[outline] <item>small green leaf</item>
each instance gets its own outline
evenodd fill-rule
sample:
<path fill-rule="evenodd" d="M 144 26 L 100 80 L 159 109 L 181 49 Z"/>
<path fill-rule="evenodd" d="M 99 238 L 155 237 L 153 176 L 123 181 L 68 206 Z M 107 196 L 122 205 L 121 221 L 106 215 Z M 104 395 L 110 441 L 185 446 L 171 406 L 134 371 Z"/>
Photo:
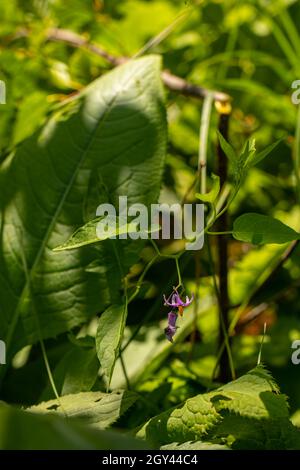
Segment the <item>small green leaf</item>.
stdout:
<path fill-rule="evenodd" d="M 213 204 L 215 201 L 220 191 L 220 180 L 219 176 L 212 174 L 212 178 L 213 182 L 211 190 L 207 193 L 203 194 L 199 193 L 196 194 L 196 196 L 199 200 Z"/>
<path fill-rule="evenodd" d="M 233 169 L 235 180 L 237 187 L 241 185 L 243 180 L 245 179 L 248 168 L 248 162 L 256 152 L 255 143 L 255 139 L 249 138 L 245 143 L 240 154 L 235 162 L 234 161 Z"/>
<path fill-rule="evenodd" d="M 256 150 L 256 143 L 255 138 L 251 137 L 252 138 L 247 139 L 243 146 L 242 150 L 239 156 L 239 160 L 244 163 L 246 163 L 248 160 L 250 156 L 250 159 L 252 155 L 255 154 Z"/>
<path fill-rule="evenodd" d="M 54 248 L 53 251 L 57 251 L 70 250 L 91 244 L 96 243 L 125 234 L 129 235 L 133 233 L 140 233 L 141 237 L 146 238 L 151 233 L 159 231 L 160 227 L 156 224 L 152 224 L 148 230 L 140 230 L 137 224 L 133 221 L 127 223 L 122 221 L 119 217 L 111 216 L 106 216 L 104 217 L 98 217 L 90 221 L 75 231 L 69 239 L 65 243 Z M 101 229 L 101 233 L 96 229 L 102 223 L 105 230 Z"/>
<path fill-rule="evenodd" d="M 246 213 L 236 219 L 233 225 L 233 235 L 235 239 L 245 242 L 256 244 L 266 244 L 268 243 L 281 244 L 300 239 L 300 234 L 280 221 L 269 216 L 253 213 Z"/>
<path fill-rule="evenodd" d="M 220 144 L 221 147 L 223 151 L 227 157 L 231 162 L 235 162 L 237 158 L 237 155 L 234 149 L 225 139 L 222 134 L 218 131 L 217 131 Z"/>
<path fill-rule="evenodd" d="M 96 347 L 97 353 L 104 375 L 108 387 L 109 387 L 111 380 L 116 360 L 118 356 L 122 339 L 127 316 L 127 304 L 123 305 L 113 305 L 106 309 L 104 313 L 100 316 L 96 337 Z"/>
<path fill-rule="evenodd" d="M 281 141 L 283 139 L 279 139 L 279 140 L 271 144 L 262 151 L 258 153 L 254 153 L 249 159 L 248 161 L 248 165 L 252 167 L 261 161 L 276 148 Z"/>

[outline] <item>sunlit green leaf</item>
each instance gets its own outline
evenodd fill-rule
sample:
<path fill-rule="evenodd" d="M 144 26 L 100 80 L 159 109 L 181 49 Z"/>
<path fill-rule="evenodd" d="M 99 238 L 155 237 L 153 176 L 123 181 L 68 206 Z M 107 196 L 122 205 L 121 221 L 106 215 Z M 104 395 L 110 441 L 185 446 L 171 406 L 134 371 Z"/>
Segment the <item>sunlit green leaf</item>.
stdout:
<path fill-rule="evenodd" d="M 234 381 L 211 392 L 188 399 L 185 403 L 164 412 L 149 420 L 137 434 L 141 437 L 145 437 L 155 444 L 165 445 L 173 442 L 182 443 L 189 441 L 209 441 L 229 436 L 237 447 L 248 438 L 250 442 L 254 438 L 253 446 L 264 449 L 275 448 L 300 449 L 300 434 L 288 419 L 288 409 L 285 396 L 279 394 L 278 387 L 268 372 L 261 365 Z M 283 439 L 278 438 L 273 444 L 271 439 L 280 433 Z"/>
<path fill-rule="evenodd" d="M 147 206 L 158 198 L 163 167 L 166 139 L 166 126 L 162 87 L 160 76 L 160 59 L 155 56 L 148 56 L 125 64 L 104 75 L 87 87 L 82 94 L 60 109 L 44 127 L 41 131 L 24 141 L 10 157 L 5 160 L 5 166 L 1 170 L 1 192 L 0 203 L 2 212 L 0 266 L 0 310 L 6 314 L 0 316 L 0 326 L 1 334 L 7 345 L 8 357 L 22 346 L 38 340 L 36 320 L 31 312 L 36 311 L 39 318 L 40 330 L 43 337 L 52 337 L 83 323 L 117 299 L 121 285 L 121 279 L 129 270 L 127 252 L 130 248 L 131 263 L 135 259 L 141 247 L 135 240 L 128 249 L 121 244 L 116 247 L 110 239 L 96 251 L 88 247 L 80 250 L 53 252 L 53 248 L 65 242 L 77 228 L 84 224 L 83 214 L 87 206 L 95 215 L 98 204 L 108 202 L 116 206 L 120 195 L 128 195 L 128 204 L 139 202 Z M 88 269 L 92 263 L 98 264 L 97 274 Z M 33 305 L 29 290 L 37 295 Z M 91 196 L 90 183 L 94 192 Z M 4 373 L 5 368 L 1 368 L 0 373 Z"/>
<path fill-rule="evenodd" d="M 56 399 L 41 403 L 28 409 L 30 411 L 38 413 L 49 413 L 75 419 L 76 418 L 81 420 L 87 424 L 91 424 L 100 429 L 104 429 L 112 424 L 136 401 L 137 397 L 135 393 L 122 390 L 107 394 L 100 392 L 86 392 L 67 395 L 60 397 L 59 401 Z"/>
<path fill-rule="evenodd" d="M 53 251 L 58 251 L 69 250 L 106 240 L 110 238 L 117 238 L 121 235 L 126 234 L 130 239 L 130 234 L 139 234 L 139 237 L 144 239 L 148 237 L 150 233 L 156 232 L 160 229 L 159 225 L 151 224 L 150 228 L 146 230 L 141 229 L 135 222 L 123 222 L 119 217 L 111 216 L 104 217 L 99 217 L 89 222 L 80 228 L 63 244 L 53 249 Z M 97 229 L 101 224 L 103 224 L 98 230 Z"/>
<path fill-rule="evenodd" d="M 238 240 L 255 244 L 265 244 L 270 243 L 281 244 L 300 239 L 300 234 L 280 221 L 269 216 L 253 213 L 246 213 L 236 219 L 233 225 L 233 236 Z"/>
<path fill-rule="evenodd" d="M 233 163 L 236 161 L 237 157 L 237 155 L 235 151 L 231 145 L 225 139 L 222 134 L 218 131 L 218 134 L 220 145 L 223 151 L 229 160 L 230 161 Z"/>
<path fill-rule="evenodd" d="M 255 153 L 249 158 L 248 163 L 249 166 L 254 166 L 268 156 L 278 145 L 281 141 L 282 140 L 279 140 L 273 143 L 268 146 L 263 150 L 261 152 Z"/>

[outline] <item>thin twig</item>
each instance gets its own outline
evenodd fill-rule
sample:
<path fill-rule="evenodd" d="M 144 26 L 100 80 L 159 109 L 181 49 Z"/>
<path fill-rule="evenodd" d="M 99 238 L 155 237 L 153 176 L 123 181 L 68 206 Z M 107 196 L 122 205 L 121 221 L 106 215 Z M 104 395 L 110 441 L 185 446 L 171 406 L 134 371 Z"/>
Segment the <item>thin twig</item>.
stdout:
<path fill-rule="evenodd" d="M 255 320 L 271 306 L 271 305 L 280 300 L 296 289 L 300 287 L 300 281 L 298 281 L 289 286 L 282 289 L 270 298 L 254 307 L 249 311 L 239 318 L 235 331 L 235 333 L 239 333 L 240 330 L 250 323 Z"/>
<path fill-rule="evenodd" d="M 267 325 L 265 321 L 264 326 L 263 334 L 262 338 L 259 351 L 257 362 L 257 365 L 260 365 L 261 361 L 262 351 L 263 346 L 266 333 L 266 329 Z"/>
<path fill-rule="evenodd" d="M 231 97 L 227 94 L 219 91 L 214 90 L 210 90 L 191 83 L 179 77 L 172 74 L 167 71 L 162 71 L 162 78 L 165 85 L 171 90 L 190 97 L 196 98 L 201 100 L 209 95 L 211 95 L 215 101 L 226 102 L 231 101 Z"/>
<path fill-rule="evenodd" d="M 258 318 L 263 312 L 265 312 L 269 305 L 267 302 L 262 302 L 262 303 L 256 306 L 246 313 L 239 321 L 238 325 L 239 327 L 243 327 L 247 325 Z"/>
<path fill-rule="evenodd" d="M 122 369 L 125 379 L 127 388 L 129 391 L 130 389 L 131 388 L 129 379 L 126 368 L 122 355 L 122 353 L 121 352 L 119 356 Z"/>
<path fill-rule="evenodd" d="M 178 278 L 178 284 L 176 288 L 182 287 L 183 286 L 181 274 L 180 269 L 179 263 L 179 259 L 177 258 L 175 258 L 176 267 Z"/>
<path fill-rule="evenodd" d="M 115 56 L 99 45 L 91 42 L 85 37 L 67 29 L 55 28 L 49 28 L 46 32 L 45 36 L 48 41 L 62 42 L 76 48 L 82 48 L 102 58 L 114 66 L 118 66 L 131 59 L 125 57 Z M 165 85 L 172 91 L 201 100 L 209 95 L 211 95 L 215 101 L 222 102 L 226 102 L 231 101 L 231 97 L 227 94 L 220 91 L 210 90 L 189 82 L 180 77 L 176 76 L 165 70 L 162 73 L 162 79 Z M 6 36 L 6 39 L 10 41 L 23 37 L 27 37 L 32 33 L 27 29 L 23 28 L 13 35 Z"/>
<path fill-rule="evenodd" d="M 105 60 L 110 63 L 114 66 L 122 65 L 127 59 L 123 57 L 118 57 L 114 56 L 108 52 L 100 46 L 92 43 L 87 39 L 85 37 L 66 29 L 52 28 L 47 30 L 46 35 L 46 39 L 49 41 L 63 42 L 68 44 L 73 47 L 80 48 L 84 48 L 93 53 L 101 57 Z"/>
<path fill-rule="evenodd" d="M 183 22 L 189 17 L 193 10 L 189 7 L 183 10 L 175 19 L 175 20 L 154 37 L 149 40 L 136 54 L 134 54 L 133 58 L 139 57 L 143 55 L 151 49 L 157 46 L 169 36 L 174 30 L 177 26 Z"/>

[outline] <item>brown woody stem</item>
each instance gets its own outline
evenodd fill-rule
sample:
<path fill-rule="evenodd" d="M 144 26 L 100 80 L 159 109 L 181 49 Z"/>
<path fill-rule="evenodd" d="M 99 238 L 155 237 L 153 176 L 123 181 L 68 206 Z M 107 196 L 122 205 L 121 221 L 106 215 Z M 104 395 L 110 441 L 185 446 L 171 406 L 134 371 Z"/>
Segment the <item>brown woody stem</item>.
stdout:
<path fill-rule="evenodd" d="M 102 46 L 90 42 L 88 37 L 75 33 L 71 30 L 58 28 L 51 28 L 46 31 L 46 40 L 51 41 L 62 42 L 76 48 L 82 48 L 102 58 L 114 66 L 117 66 L 131 59 L 127 57 L 118 57 L 111 54 L 105 50 Z M 210 90 L 191 83 L 177 76 L 172 74 L 167 71 L 162 71 L 162 79 L 164 83 L 170 90 L 181 94 L 199 99 L 203 99 L 210 94 L 216 102 L 226 102 L 231 101 L 231 97 L 225 93 L 218 91 Z M 10 41 L 29 36 L 30 32 L 28 29 L 24 28 L 19 30 L 16 34 L 7 36 L 7 40 Z"/>
<path fill-rule="evenodd" d="M 226 235 L 217 235 L 217 242 L 218 263 L 219 285 L 220 300 L 219 307 L 219 314 L 220 318 L 219 323 L 219 347 L 222 347 L 226 339 L 224 329 L 228 332 L 229 326 L 229 307 L 228 284 L 228 239 Z M 225 347 L 220 358 L 218 380 L 223 383 L 227 382 L 231 379 L 228 352 Z M 218 143 L 217 156 L 218 174 L 220 178 L 221 188 L 227 180 L 227 158 L 219 144 Z M 221 113 L 219 119 L 219 131 L 226 140 L 228 141 L 229 113 Z M 228 230 L 228 216 L 226 210 L 218 220 L 216 226 L 216 231 L 224 232 Z"/>

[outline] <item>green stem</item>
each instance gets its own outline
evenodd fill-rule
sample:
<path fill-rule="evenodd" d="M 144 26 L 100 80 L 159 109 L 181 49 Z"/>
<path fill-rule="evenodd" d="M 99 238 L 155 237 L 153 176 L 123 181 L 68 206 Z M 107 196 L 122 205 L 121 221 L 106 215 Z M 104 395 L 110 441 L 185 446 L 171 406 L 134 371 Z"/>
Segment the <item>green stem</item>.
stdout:
<path fill-rule="evenodd" d="M 285 6 L 284 5 L 282 9 L 280 12 L 279 17 L 281 21 L 287 35 L 288 35 L 289 39 L 293 46 L 296 53 L 300 50 L 300 37 L 294 23 L 291 18 Z"/>
<path fill-rule="evenodd" d="M 135 292 L 132 294 L 128 300 L 128 304 L 131 303 L 138 294 L 139 292 L 144 279 L 147 273 L 151 267 L 155 262 L 158 259 L 159 255 L 157 253 L 148 263 L 143 271 L 137 283 Z"/>
<path fill-rule="evenodd" d="M 226 235 L 231 234 L 234 232 L 232 231 L 227 231 L 215 232 L 207 231 L 206 233 L 209 235 Z"/>
<path fill-rule="evenodd" d="M 201 119 L 200 128 L 199 142 L 198 165 L 198 171 L 200 174 L 200 191 L 202 194 L 206 193 L 206 184 L 207 162 L 207 150 L 208 138 L 210 119 L 213 101 L 213 98 L 212 94 L 208 94 L 205 98 L 203 104 Z"/>
<path fill-rule="evenodd" d="M 40 334 L 40 339 L 39 339 L 43 357 L 44 362 L 49 380 L 50 383 L 54 394 L 62 409 L 63 411 L 62 403 L 61 405 L 60 397 L 57 390 L 48 359 L 47 355 L 46 350 L 43 339 L 42 338 Z M 64 414 L 66 415 L 65 411 Z"/>
<path fill-rule="evenodd" d="M 129 379 L 126 368 L 122 355 L 122 353 L 121 352 L 119 356 L 122 369 L 125 379 L 127 388 L 129 391 L 130 389 L 131 388 Z"/>
<path fill-rule="evenodd" d="M 22 235 L 21 238 L 21 254 L 23 267 L 25 274 L 29 292 L 36 325 L 37 333 L 40 345 L 45 366 L 51 387 L 64 415 L 67 417 L 67 413 L 66 413 L 60 400 L 60 397 L 58 393 L 52 373 L 42 335 L 38 314 L 35 306 L 34 295 L 32 288 L 31 278 L 29 273 L 27 263 L 24 252 L 22 241 Z"/>
<path fill-rule="evenodd" d="M 175 260 L 177 272 L 178 278 L 178 284 L 176 288 L 178 288 L 182 286 L 183 285 L 182 282 L 181 272 L 180 271 L 179 260 L 177 257 Z"/>
<path fill-rule="evenodd" d="M 286 57 L 292 67 L 293 68 L 297 69 L 298 67 L 298 59 L 297 54 L 293 49 L 283 32 L 276 22 L 269 17 L 268 16 L 268 20 L 271 22 L 272 32 L 278 44 L 282 50 Z"/>
<path fill-rule="evenodd" d="M 176 27 L 187 19 L 191 13 L 191 7 L 186 7 L 174 20 L 174 21 L 165 28 L 157 35 L 153 38 L 152 38 L 135 54 L 134 54 L 133 58 L 137 58 L 145 54 L 152 48 L 157 46 L 158 45 L 168 37 L 173 31 Z"/>
<path fill-rule="evenodd" d="M 264 329 L 262 338 L 261 342 L 258 356 L 257 364 L 258 366 L 261 362 L 262 350 L 263 346 L 266 333 L 266 321 L 264 324 Z"/>
<path fill-rule="evenodd" d="M 182 256 L 185 251 L 186 250 L 183 250 L 180 252 L 174 255 L 166 254 L 162 253 L 159 249 L 157 245 L 153 239 L 151 238 L 149 239 L 156 252 L 159 257 L 163 258 L 174 259 L 178 259 Z"/>
<path fill-rule="evenodd" d="M 223 209 L 218 212 L 217 213 L 217 214 L 214 221 L 209 225 L 212 226 L 219 217 L 220 217 L 227 211 L 234 200 L 239 191 L 240 188 L 239 185 L 235 187 L 234 190 L 233 194 L 232 194 L 227 203 L 223 208 Z"/>
<path fill-rule="evenodd" d="M 224 53 L 230 56 L 233 52 L 235 48 L 237 42 L 239 29 L 238 26 L 234 26 L 234 27 L 230 29 L 230 31 L 226 45 Z M 223 80 L 226 78 L 228 67 L 229 61 L 224 59 L 218 68 L 218 80 Z"/>
<path fill-rule="evenodd" d="M 216 207 L 216 211 L 218 214 L 221 210 L 230 194 L 232 188 L 230 184 L 228 183 L 226 183 L 222 189 L 218 201 L 217 199 Z"/>

